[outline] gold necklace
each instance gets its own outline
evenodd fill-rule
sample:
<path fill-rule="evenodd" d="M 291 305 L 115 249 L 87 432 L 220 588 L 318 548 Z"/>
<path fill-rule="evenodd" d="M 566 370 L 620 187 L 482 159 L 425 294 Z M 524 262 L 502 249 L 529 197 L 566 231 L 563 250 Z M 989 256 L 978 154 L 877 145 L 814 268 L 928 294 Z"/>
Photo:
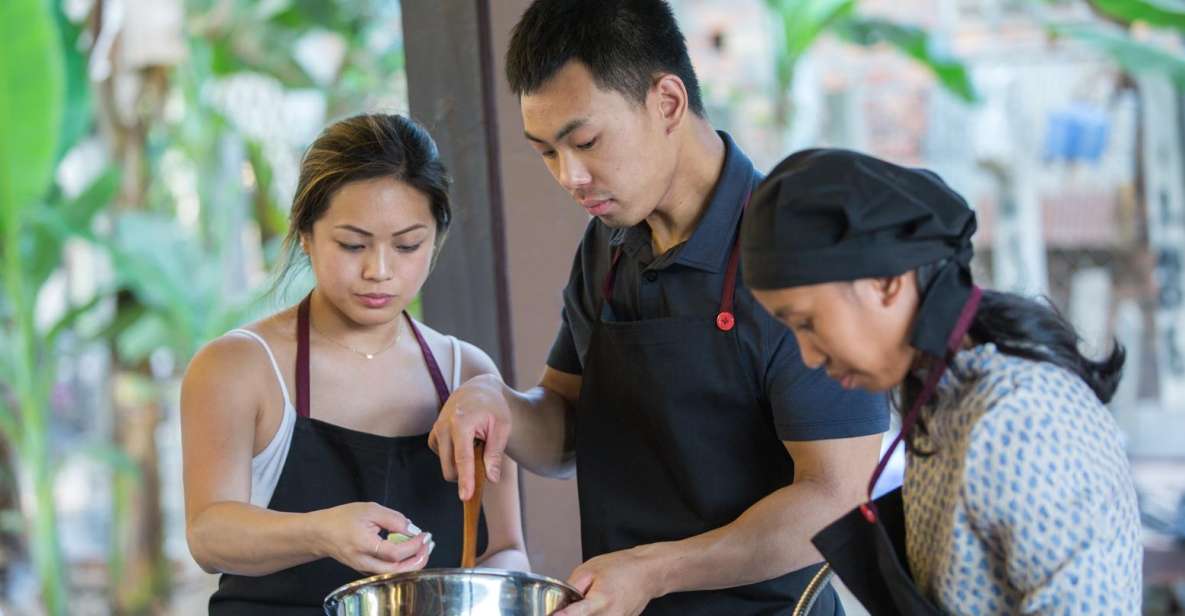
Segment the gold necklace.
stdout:
<path fill-rule="evenodd" d="M 397 334 L 393 340 L 380 350 L 373 353 L 364 352 L 342 342 L 336 340 L 321 332 L 317 327 L 313 325 L 310 318 L 309 323 L 310 327 L 322 337 L 332 343 L 364 357 L 369 360 L 385 352 L 397 344 L 402 336 L 403 330 L 401 323 L 397 323 Z M 402 314 L 397 318 L 402 321 Z"/>

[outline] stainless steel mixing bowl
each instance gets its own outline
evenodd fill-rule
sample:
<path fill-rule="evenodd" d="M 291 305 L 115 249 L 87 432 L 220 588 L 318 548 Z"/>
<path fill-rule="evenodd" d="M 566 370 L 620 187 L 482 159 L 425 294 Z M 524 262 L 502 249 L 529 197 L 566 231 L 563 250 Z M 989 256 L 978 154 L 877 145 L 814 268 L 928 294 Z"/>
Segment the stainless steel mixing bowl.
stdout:
<path fill-rule="evenodd" d="M 343 586 L 326 597 L 324 604 L 326 615 L 334 616 L 546 616 L 581 598 L 580 593 L 563 582 L 537 574 L 491 569 L 475 568 L 471 569 L 431 569 L 404 573 L 373 576 Z"/>

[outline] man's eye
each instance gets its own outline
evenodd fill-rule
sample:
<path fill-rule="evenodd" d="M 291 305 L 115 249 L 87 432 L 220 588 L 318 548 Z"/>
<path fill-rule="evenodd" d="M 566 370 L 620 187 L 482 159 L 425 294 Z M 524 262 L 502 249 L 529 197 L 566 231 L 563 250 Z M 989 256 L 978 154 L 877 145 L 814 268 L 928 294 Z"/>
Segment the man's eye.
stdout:
<path fill-rule="evenodd" d="M 588 150 L 592 148 L 597 142 L 597 138 L 593 138 L 593 139 L 587 142 L 579 144 L 578 143 L 576 147 L 581 150 Z"/>

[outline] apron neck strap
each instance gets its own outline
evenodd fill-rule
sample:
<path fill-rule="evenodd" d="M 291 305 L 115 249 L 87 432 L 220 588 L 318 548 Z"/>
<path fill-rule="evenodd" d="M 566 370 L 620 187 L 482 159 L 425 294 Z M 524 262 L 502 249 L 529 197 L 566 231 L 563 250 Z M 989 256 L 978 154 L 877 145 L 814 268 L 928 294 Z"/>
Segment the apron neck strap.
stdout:
<path fill-rule="evenodd" d="M 737 275 L 739 267 L 740 245 L 739 231 L 740 225 L 738 220 L 737 229 L 731 248 L 726 270 L 719 311 L 715 319 L 716 327 L 724 332 L 730 331 L 735 325 L 735 315 L 733 309 Z M 608 302 L 611 298 L 615 282 L 615 273 L 622 254 L 622 250 L 620 246 L 614 250 L 609 269 L 603 281 L 602 288 L 602 302 Z M 741 219 L 750 201 L 752 190 L 751 185 L 742 203 Z"/>
<path fill-rule="evenodd" d="M 970 328 L 978 308 L 982 293 L 979 287 L 973 286 L 971 292 L 947 341 L 947 352 L 945 356 L 931 358 L 923 388 L 903 418 L 901 430 L 881 458 L 868 484 L 869 503 L 860 506 L 866 517 L 870 517 L 870 522 L 875 519 L 865 507 L 871 504 L 871 498 L 875 485 L 885 469 L 893 453 L 900 444 L 911 432 L 917 421 L 921 409 L 931 398 L 941 377 L 945 373 L 950 359 L 959 349 L 963 339 Z"/>
<path fill-rule="evenodd" d="M 423 335 L 410 316 L 407 316 L 407 322 L 418 344 L 432 380 L 441 406 L 442 407 L 448 399 L 450 395 L 450 391 L 441 371 L 440 367 Z"/>
<path fill-rule="evenodd" d="M 742 205 L 741 215 L 738 219 L 736 234 L 732 245 L 726 270 L 720 310 L 716 318 L 716 325 L 721 331 L 728 332 L 735 326 L 735 315 L 733 309 L 736 281 L 739 266 L 740 248 L 740 222 L 750 202 L 753 187 L 750 185 Z"/>
<path fill-rule="evenodd" d="M 612 295 L 615 283 L 615 278 L 616 268 L 622 255 L 622 249 L 619 245 L 613 252 L 609 268 L 602 285 L 602 302 L 608 302 Z"/>
<path fill-rule="evenodd" d="M 297 410 L 298 416 L 307 418 L 311 415 L 309 409 L 310 387 L 309 369 L 310 307 L 311 292 L 301 302 L 298 308 L 296 370 Z"/>
<path fill-rule="evenodd" d="M 310 377 L 309 373 L 310 325 L 310 293 L 300 302 L 297 313 L 296 398 L 296 409 L 299 417 L 310 418 Z M 449 397 L 450 392 L 439 365 L 421 332 L 409 315 L 404 312 L 401 316 L 407 320 L 408 327 L 412 332 L 420 349 L 442 407 Z"/>

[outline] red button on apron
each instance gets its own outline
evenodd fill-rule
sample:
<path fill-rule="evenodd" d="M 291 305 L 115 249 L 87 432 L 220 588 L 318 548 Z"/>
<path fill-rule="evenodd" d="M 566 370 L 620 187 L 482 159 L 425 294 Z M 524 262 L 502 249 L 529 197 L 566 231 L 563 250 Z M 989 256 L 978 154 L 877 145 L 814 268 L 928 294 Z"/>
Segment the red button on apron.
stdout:
<path fill-rule="evenodd" d="M 875 524 L 877 519 L 876 514 L 873 508 L 867 503 L 863 503 L 859 505 L 859 509 L 866 520 L 871 524 Z"/>
<path fill-rule="evenodd" d="M 735 323 L 734 315 L 730 312 L 720 312 L 717 316 L 716 321 L 717 327 L 722 331 L 728 332 L 734 327 Z"/>

